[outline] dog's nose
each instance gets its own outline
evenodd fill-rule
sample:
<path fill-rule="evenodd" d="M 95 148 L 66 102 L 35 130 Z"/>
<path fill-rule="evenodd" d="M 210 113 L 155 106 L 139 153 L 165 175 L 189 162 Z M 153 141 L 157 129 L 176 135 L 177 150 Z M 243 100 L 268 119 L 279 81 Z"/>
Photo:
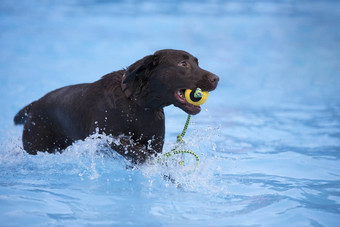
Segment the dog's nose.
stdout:
<path fill-rule="evenodd" d="M 219 77 L 213 74 L 210 74 L 208 77 L 209 80 L 212 84 L 217 85 L 218 81 L 219 81 Z"/>

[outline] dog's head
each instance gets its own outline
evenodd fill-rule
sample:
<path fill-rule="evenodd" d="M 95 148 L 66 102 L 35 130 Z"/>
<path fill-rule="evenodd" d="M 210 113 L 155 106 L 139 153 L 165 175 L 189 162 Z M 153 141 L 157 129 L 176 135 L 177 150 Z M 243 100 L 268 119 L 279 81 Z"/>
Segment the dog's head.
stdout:
<path fill-rule="evenodd" d="M 184 93 L 186 89 L 196 90 L 196 88 L 200 88 L 204 91 L 211 91 L 216 88 L 219 80 L 219 77 L 199 67 L 197 58 L 184 51 L 167 49 L 158 51 L 151 55 L 147 56 L 133 64 L 126 70 L 122 83 L 126 85 L 130 90 L 131 94 L 131 98 L 143 107 L 157 109 L 172 104 L 180 108 L 189 114 L 196 114 L 200 112 L 201 108 L 197 106 L 188 103 L 185 98 Z"/>

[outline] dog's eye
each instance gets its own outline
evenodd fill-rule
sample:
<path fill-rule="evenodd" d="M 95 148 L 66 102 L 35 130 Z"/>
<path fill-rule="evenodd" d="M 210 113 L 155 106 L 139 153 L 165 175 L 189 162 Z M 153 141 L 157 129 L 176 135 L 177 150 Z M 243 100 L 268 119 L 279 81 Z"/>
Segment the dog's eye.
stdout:
<path fill-rule="evenodd" d="M 186 61 L 181 61 L 178 65 L 183 67 L 187 67 L 188 65 Z"/>

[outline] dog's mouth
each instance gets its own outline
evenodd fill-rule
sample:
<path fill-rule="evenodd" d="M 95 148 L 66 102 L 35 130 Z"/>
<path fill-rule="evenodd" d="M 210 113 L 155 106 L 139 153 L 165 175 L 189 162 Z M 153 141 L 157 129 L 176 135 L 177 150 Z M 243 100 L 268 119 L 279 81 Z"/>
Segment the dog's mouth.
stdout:
<path fill-rule="evenodd" d="M 200 106 L 196 106 L 192 104 L 188 103 L 185 97 L 185 90 L 187 89 L 179 89 L 177 90 L 176 90 L 174 95 L 177 101 L 174 105 L 180 108 L 184 111 L 189 114 L 194 115 L 198 114 L 201 110 L 201 108 Z"/>

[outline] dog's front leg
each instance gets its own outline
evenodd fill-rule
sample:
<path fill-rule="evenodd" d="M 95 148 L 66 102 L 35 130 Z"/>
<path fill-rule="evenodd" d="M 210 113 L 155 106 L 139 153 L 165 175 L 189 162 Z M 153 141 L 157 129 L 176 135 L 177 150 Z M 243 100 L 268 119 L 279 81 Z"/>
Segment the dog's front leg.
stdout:
<path fill-rule="evenodd" d="M 147 144 L 144 144 L 139 141 L 137 141 L 133 140 L 130 136 L 119 136 L 116 141 L 115 141 L 110 144 L 111 148 L 132 162 L 136 164 L 139 164 L 144 163 L 149 154 L 147 146 Z"/>

